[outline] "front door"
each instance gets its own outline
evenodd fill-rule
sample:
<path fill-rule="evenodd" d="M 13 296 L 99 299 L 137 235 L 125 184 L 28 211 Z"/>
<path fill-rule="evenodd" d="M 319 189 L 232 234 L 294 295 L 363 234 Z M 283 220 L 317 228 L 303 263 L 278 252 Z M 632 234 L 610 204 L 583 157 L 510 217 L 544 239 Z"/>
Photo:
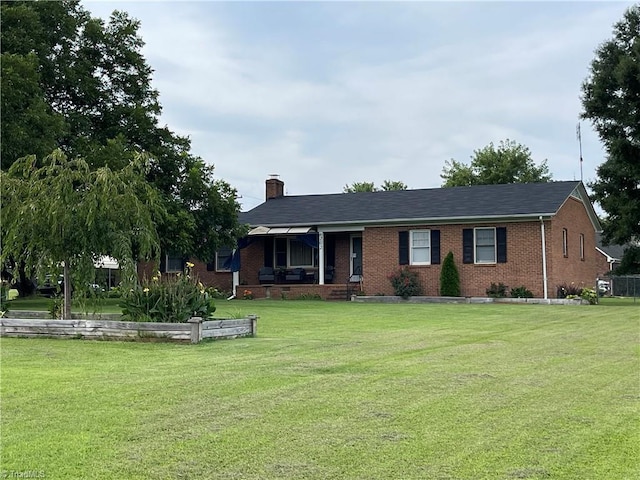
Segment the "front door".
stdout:
<path fill-rule="evenodd" d="M 362 274 L 362 235 L 351 235 L 351 242 L 350 281 L 360 281 Z"/>

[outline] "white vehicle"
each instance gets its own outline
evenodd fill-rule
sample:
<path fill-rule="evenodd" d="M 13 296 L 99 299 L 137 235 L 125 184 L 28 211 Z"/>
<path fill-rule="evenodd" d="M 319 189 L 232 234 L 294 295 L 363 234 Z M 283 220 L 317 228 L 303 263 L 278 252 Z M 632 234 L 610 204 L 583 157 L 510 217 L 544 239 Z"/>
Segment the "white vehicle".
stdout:
<path fill-rule="evenodd" d="M 610 289 L 610 285 L 608 281 L 602 280 L 597 280 L 597 284 L 598 292 L 601 295 L 608 293 Z"/>

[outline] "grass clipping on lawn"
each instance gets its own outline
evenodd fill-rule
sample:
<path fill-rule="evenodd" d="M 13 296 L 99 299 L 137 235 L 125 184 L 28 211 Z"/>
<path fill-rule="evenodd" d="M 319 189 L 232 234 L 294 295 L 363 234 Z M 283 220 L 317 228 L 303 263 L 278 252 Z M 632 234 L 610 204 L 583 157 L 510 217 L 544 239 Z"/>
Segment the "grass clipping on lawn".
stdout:
<path fill-rule="evenodd" d="M 313 302 L 246 301 L 232 304 L 260 316 L 257 338 L 186 345 L 61 340 L 1 339 L 2 472 L 41 472 L 46 478 L 153 479 L 197 478 L 226 479 L 629 479 L 639 477 L 639 373 L 638 336 L 640 317 L 638 307 L 507 305 L 402 305 Z"/>

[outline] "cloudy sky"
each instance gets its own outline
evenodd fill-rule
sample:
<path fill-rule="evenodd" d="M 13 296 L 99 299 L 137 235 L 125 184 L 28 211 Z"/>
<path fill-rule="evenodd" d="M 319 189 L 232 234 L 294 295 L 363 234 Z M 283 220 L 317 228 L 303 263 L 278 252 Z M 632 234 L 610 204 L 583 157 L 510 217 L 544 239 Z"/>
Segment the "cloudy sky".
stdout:
<path fill-rule="evenodd" d="M 143 52 L 154 73 L 153 81 L 163 107 L 161 123 L 192 139 L 192 152 L 215 165 L 216 175 L 237 188 L 244 211 L 264 201 L 264 182 L 271 173 L 281 175 L 287 194 L 336 193 L 355 181 L 382 183 L 385 179 L 402 181 L 412 188 L 440 187 L 442 167 L 448 159 L 468 162 L 474 150 L 508 138 L 528 146 L 537 164 L 546 159 L 555 180 L 580 179 L 579 145 L 575 134 L 580 113 L 581 84 L 587 76 L 597 45 L 612 37 L 612 28 L 632 2 L 250 2 L 102 1 L 83 4 L 95 15 L 106 19 L 114 9 L 122 10 L 141 21 L 140 33 L 146 43 Z M 605 152 L 590 124 L 582 121 L 583 180 L 592 180 Z"/>

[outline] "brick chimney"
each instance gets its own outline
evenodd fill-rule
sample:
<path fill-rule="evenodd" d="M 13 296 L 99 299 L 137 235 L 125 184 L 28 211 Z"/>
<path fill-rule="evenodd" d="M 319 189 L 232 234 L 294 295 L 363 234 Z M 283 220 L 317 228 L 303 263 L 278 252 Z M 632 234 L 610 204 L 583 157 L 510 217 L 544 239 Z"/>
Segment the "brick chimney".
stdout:
<path fill-rule="evenodd" d="M 266 200 L 277 198 L 284 196 L 284 182 L 279 179 L 277 174 L 272 174 L 266 181 Z"/>

